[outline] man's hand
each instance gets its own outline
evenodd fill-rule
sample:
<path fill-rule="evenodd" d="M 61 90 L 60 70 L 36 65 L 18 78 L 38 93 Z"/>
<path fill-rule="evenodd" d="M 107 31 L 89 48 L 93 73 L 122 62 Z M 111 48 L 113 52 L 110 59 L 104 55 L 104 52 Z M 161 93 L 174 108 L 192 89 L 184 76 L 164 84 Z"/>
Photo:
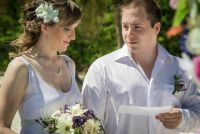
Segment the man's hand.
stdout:
<path fill-rule="evenodd" d="M 182 115 L 181 111 L 177 108 L 172 108 L 169 112 L 163 113 L 161 113 L 155 116 L 155 119 L 162 121 L 161 122 L 165 127 L 169 129 L 173 129 L 177 128 L 180 124 L 182 120 Z"/>

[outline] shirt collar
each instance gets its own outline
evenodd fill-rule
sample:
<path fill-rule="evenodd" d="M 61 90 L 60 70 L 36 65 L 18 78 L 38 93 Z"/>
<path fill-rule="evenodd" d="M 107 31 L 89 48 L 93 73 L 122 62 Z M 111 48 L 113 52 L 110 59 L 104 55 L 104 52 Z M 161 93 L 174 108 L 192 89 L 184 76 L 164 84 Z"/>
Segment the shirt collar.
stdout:
<path fill-rule="evenodd" d="M 160 58 L 164 60 L 168 60 L 172 61 L 173 60 L 173 56 L 166 51 L 168 50 L 165 50 L 158 42 L 157 47 L 158 53 L 158 57 L 156 58 Z M 133 60 L 131 53 L 126 44 L 123 45 L 123 46 L 119 51 L 116 57 L 115 56 L 115 60 L 122 59 L 120 58 L 128 57 L 128 58 Z"/>
<path fill-rule="evenodd" d="M 115 56 L 115 60 L 121 59 L 122 58 L 127 57 L 131 59 L 132 59 L 131 53 L 126 44 L 123 45 L 123 46 L 119 51 L 116 57 Z"/>
<path fill-rule="evenodd" d="M 160 58 L 164 60 L 167 60 L 172 61 L 173 60 L 173 56 L 165 49 L 159 44 L 157 44 L 158 56 L 158 58 Z"/>

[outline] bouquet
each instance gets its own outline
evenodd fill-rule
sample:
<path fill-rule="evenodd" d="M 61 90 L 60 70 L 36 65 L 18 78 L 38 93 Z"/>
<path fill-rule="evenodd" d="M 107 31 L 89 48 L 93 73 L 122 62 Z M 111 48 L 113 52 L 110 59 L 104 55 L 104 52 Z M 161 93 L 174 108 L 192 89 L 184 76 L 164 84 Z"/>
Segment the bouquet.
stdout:
<path fill-rule="evenodd" d="M 43 126 L 45 132 L 51 133 L 62 134 L 103 134 L 104 132 L 102 125 L 100 121 L 96 116 L 93 111 L 89 110 L 85 108 L 81 105 L 80 104 L 76 104 L 76 105 L 70 107 L 70 106 L 65 105 L 64 108 L 59 109 L 59 110 L 54 112 L 50 117 L 43 118 L 39 120 L 35 120 Z"/>

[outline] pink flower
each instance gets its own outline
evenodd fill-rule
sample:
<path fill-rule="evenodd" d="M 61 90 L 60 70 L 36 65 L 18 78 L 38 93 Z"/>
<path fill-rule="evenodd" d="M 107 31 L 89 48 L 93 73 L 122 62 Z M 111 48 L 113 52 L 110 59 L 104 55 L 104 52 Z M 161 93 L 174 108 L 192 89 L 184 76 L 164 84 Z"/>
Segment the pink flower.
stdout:
<path fill-rule="evenodd" d="M 194 68 L 194 72 L 198 80 L 200 81 L 200 56 L 196 56 L 198 57 L 193 58 Z"/>
<path fill-rule="evenodd" d="M 169 4 L 172 9 L 176 9 L 177 3 L 178 0 L 170 0 L 169 3 Z"/>

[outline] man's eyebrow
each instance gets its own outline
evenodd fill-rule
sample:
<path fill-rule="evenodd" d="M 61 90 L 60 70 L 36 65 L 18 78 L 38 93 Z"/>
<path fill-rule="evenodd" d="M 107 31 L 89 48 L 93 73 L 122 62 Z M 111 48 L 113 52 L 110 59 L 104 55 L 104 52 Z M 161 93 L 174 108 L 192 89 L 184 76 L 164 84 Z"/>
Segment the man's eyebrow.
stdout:
<path fill-rule="evenodd" d="M 143 24 L 137 23 L 131 23 L 130 25 L 141 25 Z M 122 25 L 128 25 L 130 24 L 128 23 L 122 23 Z"/>

